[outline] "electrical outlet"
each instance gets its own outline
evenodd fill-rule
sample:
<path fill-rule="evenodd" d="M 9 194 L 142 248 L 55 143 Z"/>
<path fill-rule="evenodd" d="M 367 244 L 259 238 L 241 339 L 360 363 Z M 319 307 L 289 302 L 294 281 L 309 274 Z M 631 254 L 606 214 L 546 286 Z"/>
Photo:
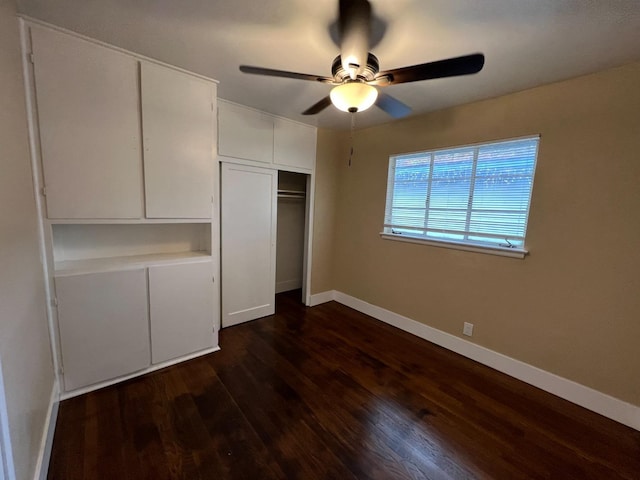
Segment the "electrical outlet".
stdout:
<path fill-rule="evenodd" d="M 464 335 L 471 336 L 473 335 L 473 329 L 474 325 L 470 323 L 466 322 L 464 322 L 463 333 Z"/>

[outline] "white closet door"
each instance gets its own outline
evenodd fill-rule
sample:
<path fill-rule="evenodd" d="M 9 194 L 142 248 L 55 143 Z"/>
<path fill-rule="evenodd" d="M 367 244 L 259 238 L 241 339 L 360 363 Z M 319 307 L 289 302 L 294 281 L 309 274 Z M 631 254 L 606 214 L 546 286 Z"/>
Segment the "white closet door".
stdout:
<path fill-rule="evenodd" d="M 155 364 L 202 350 L 214 347 L 214 302 L 213 263 L 209 262 L 149 267 L 149 293 L 152 361 Z"/>
<path fill-rule="evenodd" d="M 48 218 L 140 218 L 143 214 L 142 185 L 142 162 L 139 103 L 138 62 L 131 57 L 71 36 L 32 26 L 35 81 L 44 177 Z"/>
<path fill-rule="evenodd" d="M 226 327 L 275 313 L 275 269 L 277 205 L 277 171 L 259 168 L 223 163 L 222 167 L 221 186 L 221 233 L 222 291 L 222 326 Z"/>
<path fill-rule="evenodd" d="M 147 218 L 211 218 L 214 170 L 213 158 L 215 129 L 214 121 L 215 85 L 202 79 L 162 66 L 143 62 L 141 66 L 143 131 L 144 135 L 144 161 L 146 212 Z"/>
<path fill-rule="evenodd" d="M 64 370 L 64 388 L 68 391 L 131 373 L 149 366 L 150 358 L 146 278 L 145 269 L 78 275 L 55 278 L 62 359 Z"/>

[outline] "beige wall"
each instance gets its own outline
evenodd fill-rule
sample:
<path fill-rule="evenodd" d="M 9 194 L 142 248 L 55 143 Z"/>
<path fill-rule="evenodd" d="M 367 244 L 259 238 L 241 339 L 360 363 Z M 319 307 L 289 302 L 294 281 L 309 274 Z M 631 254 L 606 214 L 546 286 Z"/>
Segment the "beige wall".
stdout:
<path fill-rule="evenodd" d="M 311 293 L 319 293 L 335 289 L 333 271 L 335 218 L 338 198 L 338 169 L 340 162 L 344 160 L 344 151 L 348 137 L 345 133 L 324 129 L 318 129 L 317 152 L 315 182 L 313 239 L 311 285 Z"/>
<path fill-rule="evenodd" d="M 640 406 L 640 356 L 637 349 L 640 333 L 640 125 L 640 63 L 621 68 L 356 132 L 354 166 L 338 161 L 331 176 L 318 176 L 318 180 L 339 181 L 338 187 L 318 186 L 318 196 L 337 192 L 334 245 L 322 253 L 334 255 L 333 272 L 312 287 L 314 293 L 333 288 L 460 337 L 464 320 L 475 324 L 473 342 Z M 380 239 L 383 220 L 388 159 L 391 154 L 537 134 L 542 134 L 526 244 L 532 254 L 521 260 Z M 335 147 L 331 136 L 320 135 L 319 160 L 327 163 L 325 142 Z M 314 256 L 314 267 L 326 271 L 329 256 Z"/>
<path fill-rule="evenodd" d="M 35 466 L 53 385 L 53 371 L 46 319 L 44 285 L 38 242 L 37 221 L 28 147 L 24 91 L 22 80 L 18 27 L 13 0 L 0 0 L 0 259 L 0 359 L 3 373 L 11 440 L 17 480 L 33 478 Z"/>

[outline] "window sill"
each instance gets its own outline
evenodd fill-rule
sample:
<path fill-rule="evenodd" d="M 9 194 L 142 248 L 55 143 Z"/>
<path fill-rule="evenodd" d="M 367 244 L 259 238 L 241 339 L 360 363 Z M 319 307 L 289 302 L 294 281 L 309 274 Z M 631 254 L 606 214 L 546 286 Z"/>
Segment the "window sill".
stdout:
<path fill-rule="evenodd" d="M 460 242 L 440 240 L 434 240 L 415 237 L 405 234 L 393 234 L 382 232 L 379 234 L 383 239 L 399 241 L 452 249 L 501 256 L 523 259 L 529 252 L 521 248 L 510 248 L 497 246 L 473 245 Z"/>

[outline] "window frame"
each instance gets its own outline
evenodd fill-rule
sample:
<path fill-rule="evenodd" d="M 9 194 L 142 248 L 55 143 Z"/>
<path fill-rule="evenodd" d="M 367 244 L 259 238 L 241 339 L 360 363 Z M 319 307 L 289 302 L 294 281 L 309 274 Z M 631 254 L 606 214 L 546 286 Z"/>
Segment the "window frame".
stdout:
<path fill-rule="evenodd" d="M 383 226 L 383 230 L 380 234 L 381 238 L 385 239 L 452 249 L 510 257 L 523 259 L 529 252 L 525 245 L 532 196 L 541 138 L 540 134 L 517 137 L 427 150 L 389 155 L 388 175 L 386 185 L 386 196 Z M 468 149 L 476 149 L 472 166 L 473 174 L 469 192 L 469 200 L 467 208 L 467 216 L 472 210 L 475 173 L 477 162 L 477 152 L 480 147 L 524 140 L 537 140 L 536 148 L 531 178 L 531 188 L 529 192 L 524 230 L 523 242 L 522 246 L 504 246 L 474 241 L 439 238 L 405 232 L 392 232 L 393 227 L 386 224 L 387 215 L 392 204 L 395 175 L 395 158 L 414 155 L 427 155 L 434 156 L 439 153 L 456 151 Z"/>

